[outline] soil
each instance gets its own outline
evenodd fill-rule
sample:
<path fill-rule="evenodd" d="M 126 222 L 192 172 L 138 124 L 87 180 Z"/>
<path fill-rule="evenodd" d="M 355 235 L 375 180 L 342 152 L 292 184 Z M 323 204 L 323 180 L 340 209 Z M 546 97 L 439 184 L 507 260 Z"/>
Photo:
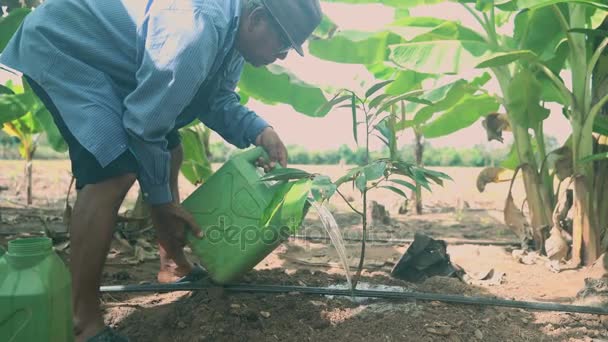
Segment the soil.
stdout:
<path fill-rule="evenodd" d="M 517 309 L 418 301 L 372 300 L 354 302 L 347 298 L 332 298 L 292 293 L 278 295 L 233 293 L 211 288 L 205 291 L 137 294 L 103 294 L 105 321 L 135 341 L 326 341 L 608 341 L 608 316 L 528 311 Z M 586 278 L 604 275 L 605 267 L 573 269 L 564 264 L 557 274 L 540 259 L 528 266 L 512 256 L 518 240 L 503 223 L 501 211 L 508 184 L 489 185 L 484 193 L 477 193 L 474 180 L 481 169 L 465 168 L 442 169 L 455 180 L 431 193 L 425 193 L 423 215 L 397 214 L 401 202 L 392 193 L 374 192 L 370 198 L 387 208 L 391 220 L 371 227 L 370 237 L 377 240 L 411 239 L 417 232 L 448 241 L 448 252 L 452 261 L 474 276 L 494 270 L 494 274 L 504 274 L 499 281 L 477 281 L 467 284 L 457 278 L 433 277 L 417 285 L 390 278 L 390 269 L 409 246 L 407 242 L 370 242 L 361 284 L 372 286 L 398 286 L 411 291 L 497 297 L 509 299 L 573 303 Z M 58 253 L 69 262 L 69 247 L 64 240 L 66 230 L 62 218 L 67 188 L 70 182 L 69 163 L 65 161 L 34 161 L 34 203 L 26 207 L 23 186 L 23 162 L 3 160 L 0 164 L 0 186 L 9 188 L 0 193 L 0 246 L 17 236 L 40 235 L 46 231 L 55 237 Z M 326 240 L 292 239 L 279 247 L 241 281 L 254 284 L 280 284 L 306 286 L 343 286 L 346 281 L 335 250 Z M 153 255 L 143 262 L 138 261 L 132 249 L 114 240 L 103 276 L 103 284 L 136 284 L 154 281 L 158 264 Z M 346 244 L 351 270 L 358 262 L 361 244 L 348 240 L 361 238 L 361 222 L 338 197 L 329 204 L 347 240 Z M 316 217 L 310 212 L 299 235 L 310 237 L 325 236 Z M 307 171 L 324 173 L 334 178 L 345 172 L 340 166 L 299 166 Z M 154 234 L 149 230 L 126 238 L 152 242 Z M 138 190 L 134 186 L 123 206 L 122 212 L 132 207 Z M 182 179 L 182 193 L 185 198 L 195 188 Z M 517 204 L 523 199 L 521 184 L 516 184 L 514 192 Z M 346 197 L 357 198 L 355 191 L 345 191 Z M 479 242 L 496 241 L 501 245 L 475 244 Z M 354 200 L 351 204 L 360 208 L 362 202 Z"/>

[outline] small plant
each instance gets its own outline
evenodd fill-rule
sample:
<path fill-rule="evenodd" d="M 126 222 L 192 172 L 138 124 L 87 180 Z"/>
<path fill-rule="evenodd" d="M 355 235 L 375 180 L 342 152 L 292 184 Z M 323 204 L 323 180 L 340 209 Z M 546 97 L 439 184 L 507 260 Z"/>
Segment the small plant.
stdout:
<path fill-rule="evenodd" d="M 364 265 L 368 225 L 367 200 L 369 191 L 381 189 L 391 191 L 405 198 L 407 189 L 415 191 L 417 184 L 431 191 L 430 182 L 442 185 L 444 179 L 451 179 L 448 175 L 419 167 L 413 164 L 400 160 L 397 154 L 396 129 L 395 125 L 398 105 L 404 106 L 405 101 L 429 105 L 433 103 L 420 97 L 424 92 L 418 90 L 399 95 L 376 94 L 393 81 L 388 80 L 374 85 L 365 92 L 364 96 L 360 96 L 351 90 L 342 90 L 330 101 L 318 111 L 328 111 L 335 107 L 346 107 L 352 110 L 353 135 L 357 144 L 359 126 L 363 126 L 365 141 L 365 157 L 364 164 L 350 170 L 333 183 L 328 176 L 308 173 L 297 169 L 281 169 L 269 172 L 263 180 L 273 180 L 294 181 L 292 185 L 286 185 L 284 193 L 277 193 L 277 199 L 266 212 L 277 213 L 279 206 L 286 204 L 280 198 L 286 198 L 291 188 L 296 189 L 299 201 L 310 192 L 317 202 L 327 202 L 335 193 L 342 197 L 352 211 L 359 215 L 362 221 L 362 238 L 361 253 L 357 271 L 352 283 L 353 289 L 357 286 Z M 389 158 L 370 159 L 369 142 L 372 135 L 378 136 L 389 148 L 390 154 Z M 360 191 L 362 198 L 362 208 L 358 209 L 349 202 L 339 188 L 349 182 Z"/>

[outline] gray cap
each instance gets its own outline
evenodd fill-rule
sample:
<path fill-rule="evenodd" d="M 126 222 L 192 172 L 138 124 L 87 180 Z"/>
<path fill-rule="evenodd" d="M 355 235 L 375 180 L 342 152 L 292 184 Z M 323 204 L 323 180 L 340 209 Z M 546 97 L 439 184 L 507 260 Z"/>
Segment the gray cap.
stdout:
<path fill-rule="evenodd" d="M 293 48 L 302 56 L 304 55 L 302 48 L 302 44 L 306 41 L 320 23 L 322 19 L 322 14 L 319 0 L 262 0 L 265 6 L 278 23 L 291 43 Z"/>

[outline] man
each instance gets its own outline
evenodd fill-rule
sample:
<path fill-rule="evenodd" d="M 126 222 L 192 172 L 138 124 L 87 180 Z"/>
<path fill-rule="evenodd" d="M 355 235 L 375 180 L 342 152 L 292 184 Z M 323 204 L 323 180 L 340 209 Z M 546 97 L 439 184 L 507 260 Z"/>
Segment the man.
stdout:
<path fill-rule="evenodd" d="M 161 264 L 157 279 L 163 283 L 194 279 L 203 272 L 188 261 L 182 250 L 186 227 L 201 237 L 201 232 L 191 215 L 180 206 L 177 179 L 183 154 L 177 130 L 197 118 L 237 147 L 244 148 L 253 144 L 264 147 L 270 156 L 270 168 L 277 162 L 285 166 L 287 157 L 286 149 L 276 132 L 261 118 L 241 104 L 235 90 L 245 60 L 255 66 L 266 65 L 285 58 L 291 48 L 302 54 L 301 46 L 320 22 L 322 14 L 317 0 L 48 0 L 28 16 L 1 56 L 0 62 L 23 73 L 31 86 L 52 113 L 56 124 L 67 142 L 78 192 L 71 222 L 71 260 L 74 324 L 77 341 L 122 341 L 127 340 L 105 326 L 99 306 L 98 290 L 103 266 L 111 240 L 118 210 L 131 185 L 137 180 L 149 205 L 159 244 Z"/>

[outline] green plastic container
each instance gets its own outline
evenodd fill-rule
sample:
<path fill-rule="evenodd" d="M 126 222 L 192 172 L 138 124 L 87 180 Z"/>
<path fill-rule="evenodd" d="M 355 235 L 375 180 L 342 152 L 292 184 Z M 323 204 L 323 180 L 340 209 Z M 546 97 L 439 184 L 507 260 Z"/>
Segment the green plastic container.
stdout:
<path fill-rule="evenodd" d="M 51 239 L 47 238 L 28 238 L 9 241 L 8 252 L 2 257 L 4 261 L 0 261 L 0 341 L 13 342 L 40 342 L 73 341 L 73 336 L 71 306 L 71 289 L 69 272 L 60 258 L 53 252 Z"/>
<path fill-rule="evenodd" d="M 205 233 L 205 237 L 199 239 L 190 234 L 188 238 L 189 244 L 193 251 L 200 259 L 201 264 L 206 268 L 214 282 L 221 284 L 232 282 L 253 268 L 292 234 L 285 222 L 273 222 L 269 227 L 260 227 L 260 221 L 264 212 L 281 184 L 276 182 L 264 182 L 260 180 L 264 173 L 254 165 L 258 158 L 267 156 L 262 148 L 258 147 L 237 154 L 229 160 L 183 202 L 183 206 L 192 214 Z M 306 212 L 306 205 L 301 216 L 292 218 L 299 225 Z"/>

